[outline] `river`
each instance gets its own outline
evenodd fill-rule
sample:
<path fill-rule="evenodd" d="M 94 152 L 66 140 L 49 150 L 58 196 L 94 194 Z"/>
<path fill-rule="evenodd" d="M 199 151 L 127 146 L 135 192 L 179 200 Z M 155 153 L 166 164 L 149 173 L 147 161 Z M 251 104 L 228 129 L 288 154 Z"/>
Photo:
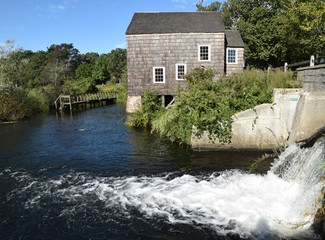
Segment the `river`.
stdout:
<path fill-rule="evenodd" d="M 38 116 L 24 122 L 0 125 L 0 239 L 318 239 L 310 229 L 311 207 L 321 189 L 320 177 L 312 180 L 312 188 L 304 186 L 288 173 L 291 164 L 286 163 L 283 171 L 284 157 L 273 164 L 270 171 L 270 162 L 263 163 L 258 169 L 258 174 L 247 174 L 249 167 L 261 154 L 256 152 L 195 152 L 190 149 L 170 143 L 146 131 L 127 128 L 124 123 L 126 118 L 124 106 L 112 105 L 73 114 L 65 113 L 55 113 Z M 297 145 L 289 149 L 287 155 L 294 155 L 301 150 Z M 301 202 L 296 199 L 306 195 L 311 196 Z"/>

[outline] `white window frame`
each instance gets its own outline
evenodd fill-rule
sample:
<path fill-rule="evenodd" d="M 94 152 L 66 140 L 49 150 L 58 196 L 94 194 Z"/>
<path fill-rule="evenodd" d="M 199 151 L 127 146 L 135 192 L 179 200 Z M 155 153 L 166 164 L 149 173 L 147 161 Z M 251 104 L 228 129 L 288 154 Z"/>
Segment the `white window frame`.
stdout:
<path fill-rule="evenodd" d="M 153 83 L 165 83 L 165 67 L 159 66 L 161 67 L 153 67 Z M 156 81 L 156 69 L 162 69 L 163 71 L 163 81 Z"/>
<path fill-rule="evenodd" d="M 211 61 L 211 45 L 205 45 L 201 44 L 203 45 L 198 45 L 198 61 L 201 62 L 206 62 Z M 206 60 L 207 59 L 202 60 L 201 57 L 201 47 L 208 47 L 208 59 Z"/>
<path fill-rule="evenodd" d="M 237 57 L 238 53 L 238 52 L 236 48 L 227 48 L 226 56 L 227 64 L 237 64 L 237 63 L 238 55 Z M 228 59 L 229 55 L 229 51 L 235 51 L 235 62 L 229 62 L 229 57 Z"/>
<path fill-rule="evenodd" d="M 179 64 L 176 64 L 176 80 L 181 81 L 181 80 L 185 80 L 185 76 L 187 73 L 187 65 L 183 63 Z M 180 66 L 183 66 L 184 68 L 184 77 L 182 78 L 177 77 L 179 76 L 179 71 L 178 67 Z"/>

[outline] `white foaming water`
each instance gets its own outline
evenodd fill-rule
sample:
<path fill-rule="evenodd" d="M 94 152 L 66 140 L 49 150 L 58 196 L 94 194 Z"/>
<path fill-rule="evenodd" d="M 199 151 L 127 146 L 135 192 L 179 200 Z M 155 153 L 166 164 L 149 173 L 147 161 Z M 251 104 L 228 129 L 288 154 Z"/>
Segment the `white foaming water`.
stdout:
<path fill-rule="evenodd" d="M 103 202 L 107 208 L 122 209 L 123 214 L 131 214 L 131 210 L 137 209 L 140 213 L 149 218 L 160 217 L 171 223 L 193 224 L 207 226 L 214 229 L 220 234 L 238 234 L 242 237 L 265 239 L 275 237 L 296 238 L 311 237 L 309 229 L 313 221 L 318 206 L 317 199 L 320 195 L 324 186 L 324 174 L 325 138 L 318 140 L 312 148 L 303 149 L 296 145 L 291 146 L 276 160 L 268 173 L 264 175 L 249 174 L 235 170 L 227 171 L 206 176 L 198 176 L 184 175 L 173 178 L 172 174 L 162 177 L 91 178 L 87 175 L 79 174 L 75 176 L 67 175 L 60 179 L 37 183 L 33 182 L 24 189 L 37 188 L 39 193 L 31 198 L 25 206 L 32 207 L 45 195 L 62 198 L 70 202 L 77 202 L 87 196 L 93 196 L 89 199 Z M 62 214 L 70 212 L 66 209 Z"/>

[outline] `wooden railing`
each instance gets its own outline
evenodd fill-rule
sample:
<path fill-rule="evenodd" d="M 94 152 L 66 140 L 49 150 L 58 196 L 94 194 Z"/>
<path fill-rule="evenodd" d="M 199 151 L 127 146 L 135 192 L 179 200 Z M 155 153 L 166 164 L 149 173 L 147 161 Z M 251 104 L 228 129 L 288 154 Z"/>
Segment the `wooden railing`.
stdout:
<path fill-rule="evenodd" d="M 69 107 L 70 111 L 73 109 L 73 106 L 77 106 L 82 104 L 86 106 L 87 103 L 95 105 L 97 103 L 106 102 L 114 100 L 116 100 L 117 96 L 117 92 L 101 92 L 97 93 L 86 94 L 74 95 L 60 95 L 54 102 L 55 108 L 58 110 L 62 110 L 65 108 Z"/>
<path fill-rule="evenodd" d="M 291 70 L 295 71 L 297 68 L 304 67 L 313 66 L 323 64 L 325 64 L 325 56 L 320 56 L 314 57 L 316 56 L 312 55 L 309 60 L 293 63 L 288 64 L 287 62 L 283 65 L 285 66 L 273 68 L 274 69 L 279 69 L 285 71 Z M 272 68 L 268 69 L 271 70 L 271 69 Z"/>

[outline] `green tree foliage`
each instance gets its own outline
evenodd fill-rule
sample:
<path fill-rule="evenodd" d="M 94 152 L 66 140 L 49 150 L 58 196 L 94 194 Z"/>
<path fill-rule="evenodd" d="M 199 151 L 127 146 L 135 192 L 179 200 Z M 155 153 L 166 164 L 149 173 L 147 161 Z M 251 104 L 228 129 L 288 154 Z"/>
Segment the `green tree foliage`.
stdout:
<path fill-rule="evenodd" d="M 56 87 L 63 85 L 65 79 L 69 77 L 74 76 L 75 70 L 79 64 L 79 51 L 73 47 L 73 44 L 63 44 L 57 45 L 53 44 L 48 48 L 47 59 L 47 63 L 43 70 L 41 74 L 43 79 L 47 79 L 48 82 L 52 84 Z"/>
<path fill-rule="evenodd" d="M 197 11 L 220 11 L 221 9 L 222 3 L 218 1 L 217 1 L 210 3 L 211 4 L 207 6 L 203 6 L 203 4 L 204 0 L 199 0 L 197 4 L 196 3 Z"/>
<path fill-rule="evenodd" d="M 6 75 L 8 79 L 12 79 L 12 82 L 16 85 L 23 86 L 27 86 L 28 82 L 26 78 L 26 68 L 28 65 L 30 57 L 33 55 L 32 51 L 25 51 L 21 49 L 18 49 L 8 54 L 5 61 L 6 63 L 5 72 L 6 70 Z"/>
<path fill-rule="evenodd" d="M 282 65 L 285 61 L 285 49 L 283 43 L 285 36 L 279 31 L 278 20 L 278 15 L 282 13 L 279 10 L 279 0 L 273 0 L 265 1 L 259 0 L 230 0 L 225 2 L 222 8 L 223 18 L 225 23 L 228 28 L 235 28 L 240 32 L 245 44 L 245 55 L 248 64 L 257 67 L 267 67 L 268 65 L 277 66 Z"/>
<path fill-rule="evenodd" d="M 92 52 L 88 52 L 90 53 L 81 54 L 80 57 L 80 62 L 83 63 L 87 63 L 93 65 L 95 64 L 97 59 L 98 59 L 99 55 L 98 53 Z"/>
<path fill-rule="evenodd" d="M 47 82 L 47 80 L 41 77 L 41 74 L 43 70 L 47 63 L 47 53 L 44 51 L 39 51 L 37 52 L 32 54 L 28 61 L 28 63 L 25 69 L 25 72 L 26 82 L 28 82 L 28 87 L 30 88 L 34 88 L 44 86 Z"/>
<path fill-rule="evenodd" d="M 3 101 L 0 106 L 3 111 L 0 116 L 0 120 L 22 118 L 29 114 L 37 112 L 40 110 L 44 111 L 44 107 L 52 103 L 60 93 L 71 94 L 79 94 L 97 91 L 96 84 L 102 84 L 110 80 L 109 59 L 111 62 L 111 66 L 118 66 L 112 73 L 118 81 L 125 76 L 126 56 L 126 50 L 117 49 L 117 51 L 112 50 L 112 56 L 111 61 L 109 58 L 110 54 L 103 54 L 93 53 L 79 54 L 79 51 L 70 44 L 51 45 L 46 51 L 34 52 L 15 47 L 14 41 L 7 41 L 4 45 L 0 45 L 0 84 L 4 84 L 0 91 L 10 90 L 12 94 L 9 99 L 5 93 L 1 92 Z M 7 109 L 14 107 L 9 102 L 17 104 L 16 112 L 12 111 L 9 115 Z M 123 96 L 126 94 L 123 86 L 123 92 Z M 16 101 L 23 101 L 20 105 Z M 21 104 L 24 108 L 20 108 Z"/>
<path fill-rule="evenodd" d="M 310 1 L 304 0 L 229 0 L 222 5 L 222 14 L 225 25 L 229 28 L 236 29 L 240 32 L 245 43 L 245 54 L 248 64 L 252 65 L 256 67 L 279 66 L 284 64 L 284 62 L 295 62 L 308 60 L 311 55 L 324 54 L 325 8 L 325 2 L 321 0 Z"/>
<path fill-rule="evenodd" d="M 295 62 L 308 59 L 310 55 L 318 55 L 325 56 L 325 0 L 320 0 L 306 1 L 302 0 L 294 1 L 290 1 L 284 1 L 283 6 L 283 10 L 279 18 L 280 32 L 285 38 L 284 44 L 287 50 L 288 49 L 286 58 L 288 62 Z"/>
<path fill-rule="evenodd" d="M 84 64 L 80 64 L 77 68 L 75 72 L 76 78 L 79 79 L 84 78 L 88 78 L 86 77 L 91 78 L 92 76 L 92 74 L 94 66 L 92 64 L 88 63 L 82 63 Z"/>
<path fill-rule="evenodd" d="M 125 75 L 126 77 L 127 67 L 127 53 L 126 49 L 125 49 L 118 48 L 111 51 L 108 56 L 108 70 L 110 74 L 111 80 L 114 82 L 119 82 L 123 81 L 126 82 Z"/>
<path fill-rule="evenodd" d="M 97 58 L 93 69 L 92 76 L 92 77 L 96 83 L 96 84 L 100 84 L 104 83 L 110 79 L 110 76 L 108 68 L 108 55 L 106 54 L 102 54 Z"/>
<path fill-rule="evenodd" d="M 13 57 L 15 54 L 22 51 L 22 49 L 14 47 L 14 42 L 10 40 L 7 40 L 4 45 L 0 45 L 0 78 L 1 82 L 8 82 L 12 76 L 12 71 L 14 71 L 16 64 L 15 57 Z"/>
<path fill-rule="evenodd" d="M 90 77 L 83 77 L 77 79 L 71 78 L 67 79 L 62 87 L 61 93 L 69 95 L 76 95 L 86 93 L 90 93 L 97 92 L 97 88 L 94 80 Z"/>

